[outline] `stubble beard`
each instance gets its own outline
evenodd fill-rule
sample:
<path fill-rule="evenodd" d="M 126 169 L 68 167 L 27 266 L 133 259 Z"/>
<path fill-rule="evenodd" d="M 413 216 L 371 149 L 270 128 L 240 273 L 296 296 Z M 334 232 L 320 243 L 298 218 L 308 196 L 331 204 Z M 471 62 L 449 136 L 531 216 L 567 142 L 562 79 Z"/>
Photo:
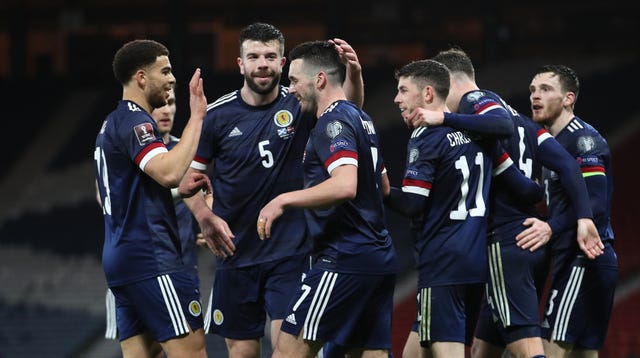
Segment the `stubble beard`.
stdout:
<path fill-rule="evenodd" d="M 254 92 L 260 95 L 267 95 L 271 93 L 275 87 L 279 84 L 280 80 L 280 75 L 274 75 L 269 83 L 265 86 L 261 86 L 257 84 L 253 78 L 249 75 L 245 75 L 245 80 L 249 88 Z"/>

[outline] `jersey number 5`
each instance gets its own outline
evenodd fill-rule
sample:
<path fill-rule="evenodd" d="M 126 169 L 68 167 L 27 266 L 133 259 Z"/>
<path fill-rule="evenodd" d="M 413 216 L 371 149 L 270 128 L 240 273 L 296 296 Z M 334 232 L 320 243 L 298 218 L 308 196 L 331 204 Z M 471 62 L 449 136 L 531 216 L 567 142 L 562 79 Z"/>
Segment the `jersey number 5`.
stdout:
<path fill-rule="evenodd" d="M 261 163 L 265 168 L 269 168 L 273 166 L 274 162 L 273 153 L 265 147 L 269 144 L 269 140 L 264 140 L 260 142 L 259 141 L 258 146 L 260 156 L 264 158 Z"/>

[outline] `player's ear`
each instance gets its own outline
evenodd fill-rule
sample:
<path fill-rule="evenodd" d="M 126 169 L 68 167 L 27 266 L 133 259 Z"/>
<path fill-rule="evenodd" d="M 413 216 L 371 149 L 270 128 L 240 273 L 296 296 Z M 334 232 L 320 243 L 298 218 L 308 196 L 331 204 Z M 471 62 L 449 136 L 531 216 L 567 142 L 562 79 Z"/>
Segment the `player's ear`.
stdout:
<path fill-rule="evenodd" d="M 240 72 L 240 74 L 244 75 L 243 61 L 241 57 L 238 57 L 237 60 L 237 64 L 239 68 Z"/>
<path fill-rule="evenodd" d="M 563 102 L 563 106 L 569 106 L 573 107 L 573 104 L 574 106 L 576 100 L 576 96 L 574 92 L 567 92 L 564 97 Z"/>
<path fill-rule="evenodd" d="M 146 84 L 146 72 L 142 69 L 138 69 L 134 75 L 134 78 L 139 87 L 144 88 L 144 87 Z"/>

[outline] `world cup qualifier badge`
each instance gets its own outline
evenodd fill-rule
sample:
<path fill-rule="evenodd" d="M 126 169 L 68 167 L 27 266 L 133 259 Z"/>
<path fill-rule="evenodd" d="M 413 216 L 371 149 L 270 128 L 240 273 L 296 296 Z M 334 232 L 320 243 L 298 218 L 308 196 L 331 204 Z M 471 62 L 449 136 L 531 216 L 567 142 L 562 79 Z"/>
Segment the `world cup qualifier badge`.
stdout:
<path fill-rule="evenodd" d="M 141 146 L 148 142 L 155 140 L 156 138 L 153 131 L 153 127 L 151 123 L 143 123 L 134 127 L 134 132 L 136 136 L 138 141 Z"/>

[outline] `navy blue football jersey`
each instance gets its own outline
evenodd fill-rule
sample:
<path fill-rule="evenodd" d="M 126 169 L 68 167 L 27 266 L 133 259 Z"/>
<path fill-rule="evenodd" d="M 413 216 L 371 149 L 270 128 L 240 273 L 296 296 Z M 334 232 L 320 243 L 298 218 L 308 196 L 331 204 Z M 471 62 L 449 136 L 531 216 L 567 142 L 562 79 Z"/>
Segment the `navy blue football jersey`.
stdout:
<path fill-rule="evenodd" d="M 607 142 L 596 129 L 578 117 L 574 117 L 554 138 L 577 160 L 589 193 L 591 207 L 594 217 L 594 221 L 602 241 L 614 241 L 614 236 L 610 220 L 611 202 L 613 191 L 613 175 L 611 165 L 611 153 Z M 571 225 L 562 229 L 567 230 L 575 230 L 575 212 L 568 197 L 555 172 L 545 168 L 543 174 L 547 197 L 547 202 L 551 217 L 571 214 L 573 220 L 568 221 Z M 563 242 L 553 242 L 554 248 L 561 248 L 575 245 L 574 240 Z"/>
<path fill-rule="evenodd" d="M 416 236 L 417 266 L 419 273 L 419 287 L 426 287 L 487 282 L 487 245 L 486 238 L 489 191 L 492 174 L 492 152 L 486 150 L 463 133 L 450 127 L 440 126 L 427 128 L 423 127 L 414 130 L 407 145 L 407 157 L 405 174 L 402 185 L 403 191 L 428 197 L 427 208 L 421 219 L 422 223 Z"/>
<path fill-rule="evenodd" d="M 196 236 L 198 232 L 200 232 L 199 226 L 193 215 L 184 202 L 185 201 L 179 199 L 178 201 L 174 201 L 179 232 L 179 236 L 181 239 L 181 244 L 184 264 L 186 269 L 191 271 L 197 274 L 197 255 Z M 166 145 L 167 149 L 170 150 L 179 142 L 179 138 L 170 135 L 170 141 Z"/>
<path fill-rule="evenodd" d="M 170 190 L 164 187 L 143 172 L 145 165 L 156 155 L 167 152 L 156 125 L 151 116 L 134 102 L 124 100 L 119 102 L 117 108 L 107 116 L 97 137 L 94 154 L 98 187 L 103 209 L 105 225 L 105 239 L 102 260 L 107 282 L 110 287 L 118 286 L 154 277 L 162 274 L 183 270 L 183 261 L 174 205 Z"/>
<path fill-rule="evenodd" d="M 475 114 L 486 113 L 497 108 L 506 109 L 514 124 L 514 132 L 512 136 L 500 141 L 503 147 L 523 174 L 529 178 L 540 181 L 542 173 L 542 166 L 560 169 L 564 166 L 561 156 L 556 155 L 560 152 L 565 152 L 560 145 L 546 130 L 529 118 L 519 113 L 511 107 L 499 95 L 487 90 L 476 90 L 465 94 L 461 99 L 458 112 L 466 114 Z M 534 204 L 520 200 L 509 191 L 496 186 L 491 189 L 491 212 L 489 218 L 489 229 L 491 230 L 506 224 L 512 224 L 523 221 L 526 217 L 540 217 Z M 585 192 L 577 185 L 565 185 L 569 191 L 574 204 L 579 208 L 588 208 L 588 199 Z M 589 210 L 580 209 L 580 217 L 591 217 Z M 578 176 L 573 177 L 567 174 L 567 182 L 579 180 Z"/>
<path fill-rule="evenodd" d="M 235 236 L 236 253 L 227 259 L 219 259 L 217 268 L 249 266 L 304 253 L 310 250 L 303 209 L 287 209 L 273 226 L 270 240 L 260 240 L 255 227 L 259 212 L 270 200 L 282 193 L 301 189 L 303 185 L 302 157 L 305 145 L 314 122 L 314 116 L 302 114 L 297 98 L 288 94 L 288 88 L 280 86 L 279 96 L 272 103 L 262 106 L 251 106 L 243 101 L 238 90 L 221 97 L 209 105 L 196 155 L 192 164 L 193 168 L 206 170 L 209 163 L 213 163 L 212 181 L 214 198 L 213 211 L 227 222 Z"/>
<path fill-rule="evenodd" d="M 314 245 L 313 253 L 318 259 L 318 263 L 333 271 L 347 273 L 384 274 L 397 272 L 397 258 L 391 239 L 385 224 L 381 178 L 383 166 L 379 151 L 378 140 L 373 123 L 367 114 L 348 101 L 341 100 L 333 103 L 320 117 L 310 136 L 304 155 L 305 188 L 317 185 L 329 178 L 332 170 L 342 165 L 357 165 L 358 175 L 357 192 L 355 198 L 330 208 L 306 210 L 310 234 Z"/>

